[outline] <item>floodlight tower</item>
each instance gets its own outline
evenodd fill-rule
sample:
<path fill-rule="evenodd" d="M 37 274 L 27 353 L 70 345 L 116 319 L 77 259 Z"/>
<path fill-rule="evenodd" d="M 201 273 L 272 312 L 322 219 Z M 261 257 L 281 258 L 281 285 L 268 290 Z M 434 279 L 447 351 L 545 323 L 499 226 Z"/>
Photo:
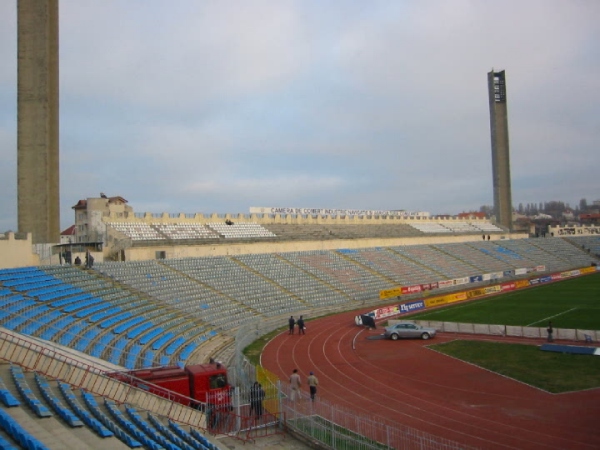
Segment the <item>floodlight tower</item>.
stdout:
<path fill-rule="evenodd" d="M 494 205 L 494 209 L 497 223 L 512 231 L 512 207 L 508 125 L 505 70 L 496 73 L 492 70 L 488 74 L 488 91 L 489 97 L 492 162 Z"/>
<path fill-rule="evenodd" d="M 59 161 L 59 61 L 58 0 L 17 0 L 18 36 L 17 123 L 18 228 L 20 232 L 32 232 L 33 243 L 59 243 L 60 235 Z"/>

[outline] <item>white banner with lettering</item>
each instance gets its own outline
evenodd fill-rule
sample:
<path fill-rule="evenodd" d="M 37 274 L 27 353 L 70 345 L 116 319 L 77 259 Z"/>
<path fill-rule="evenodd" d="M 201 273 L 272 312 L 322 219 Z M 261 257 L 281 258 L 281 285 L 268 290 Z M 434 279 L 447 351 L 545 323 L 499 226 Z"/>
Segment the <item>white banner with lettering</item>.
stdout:
<path fill-rule="evenodd" d="M 388 216 L 411 217 L 430 217 L 430 212 L 411 212 L 403 210 L 372 210 L 350 209 L 329 209 L 307 208 L 275 207 L 250 207 L 248 211 L 252 214 L 279 214 L 284 215 L 288 214 L 307 215 L 340 216 Z"/>

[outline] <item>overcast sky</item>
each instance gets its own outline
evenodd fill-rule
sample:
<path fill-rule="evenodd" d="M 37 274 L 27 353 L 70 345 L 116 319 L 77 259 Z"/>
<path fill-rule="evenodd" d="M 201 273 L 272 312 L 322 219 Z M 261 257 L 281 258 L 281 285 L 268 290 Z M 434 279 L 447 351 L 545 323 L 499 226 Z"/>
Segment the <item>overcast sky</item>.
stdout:
<path fill-rule="evenodd" d="M 600 2 L 596 0 L 436 1 L 338 1 L 60 0 L 60 113 L 61 229 L 75 222 L 72 207 L 79 200 L 102 193 L 127 199 L 136 212 L 247 213 L 250 206 L 362 209 L 401 209 L 453 215 L 493 204 L 487 75 L 490 70 L 506 70 L 513 205 L 559 200 L 576 206 L 583 197 L 589 202 L 600 198 Z M 17 230 L 16 145 L 16 0 L 0 2 L 0 231 Z"/>

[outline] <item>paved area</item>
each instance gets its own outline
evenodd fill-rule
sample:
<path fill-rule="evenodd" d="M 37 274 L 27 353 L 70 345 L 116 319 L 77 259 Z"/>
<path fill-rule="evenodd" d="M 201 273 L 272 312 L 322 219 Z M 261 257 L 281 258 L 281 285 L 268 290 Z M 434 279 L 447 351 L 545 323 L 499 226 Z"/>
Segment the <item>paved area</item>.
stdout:
<path fill-rule="evenodd" d="M 283 435 L 278 435 L 257 439 L 254 443 L 250 442 L 245 443 L 245 442 L 232 438 L 217 439 L 217 444 L 221 450 L 239 450 L 243 449 L 248 450 L 281 450 L 285 449 L 296 450 L 305 450 L 313 448 L 296 439 L 292 436 L 288 434 Z"/>

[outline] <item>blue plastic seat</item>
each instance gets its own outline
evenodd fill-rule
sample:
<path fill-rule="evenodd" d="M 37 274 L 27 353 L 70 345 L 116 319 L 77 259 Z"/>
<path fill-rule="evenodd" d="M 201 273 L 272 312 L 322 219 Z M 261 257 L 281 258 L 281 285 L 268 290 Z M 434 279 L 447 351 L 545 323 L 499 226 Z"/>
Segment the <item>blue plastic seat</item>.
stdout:
<path fill-rule="evenodd" d="M 16 440 L 23 448 L 35 450 L 47 450 L 48 448 L 27 431 L 7 413 L 4 410 L 0 409 L 0 426 L 5 432 Z M 2 448 L 10 448 L 3 445 Z"/>
<path fill-rule="evenodd" d="M 80 404 L 68 384 L 59 382 L 59 389 L 63 395 L 67 403 L 83 421 L 88 426 L 101 437 L 105 438 L 106 437 L 114 436 L 114 433 L 107 428 L 84 409 Z"/>

